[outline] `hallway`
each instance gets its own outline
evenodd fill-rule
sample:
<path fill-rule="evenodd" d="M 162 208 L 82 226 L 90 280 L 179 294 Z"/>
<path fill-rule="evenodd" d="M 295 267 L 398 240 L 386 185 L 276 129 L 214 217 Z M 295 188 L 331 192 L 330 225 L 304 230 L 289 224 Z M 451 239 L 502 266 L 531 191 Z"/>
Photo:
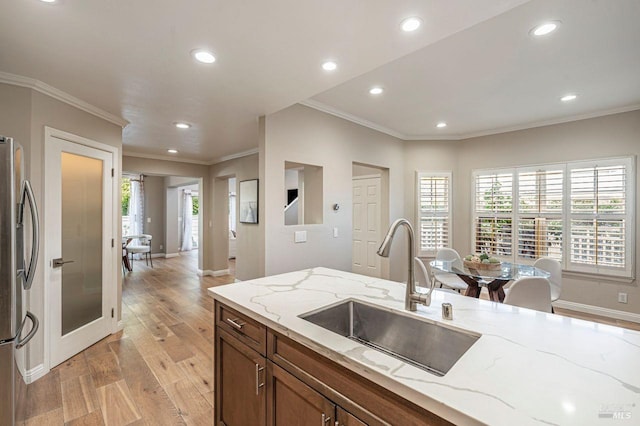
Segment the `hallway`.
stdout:
<path fill-rule="evenodd" d="M 128 273 L 123 281 L 123 331 L 108 337 L 55 368 L 48 375 L 29 386 L 28 418 L 24 425 L 178 425 L 211 425 L 213 416 L 213 300 L 207 295 L 206 288 L 233 282 L 233 276 L 213 277 L 198 277 L 195 272 L 197 268 L 197 250 L 179 257 L 168 259 L 154 258 L 154 268 L 145 266 L 144 261 L 135 261 L 133 272 Z"/>

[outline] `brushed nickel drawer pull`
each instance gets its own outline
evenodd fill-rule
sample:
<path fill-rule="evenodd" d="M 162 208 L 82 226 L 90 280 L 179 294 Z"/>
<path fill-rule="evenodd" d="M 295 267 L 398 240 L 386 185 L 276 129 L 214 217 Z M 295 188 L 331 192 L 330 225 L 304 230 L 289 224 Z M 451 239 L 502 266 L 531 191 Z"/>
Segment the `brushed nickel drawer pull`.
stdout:
<path fill-rule="evenodd" d="M 325 426 L 331 421 L 331 417 L 327 417 L 323 412 L 322 414 L 322 425 L 320 426 Z"/>
<path fill-rule="evenodd" d="M 259 364 L 255 364 L 256 370 L 255 369 L 256 379 L 256 395 L 259 395 L 259 392 L 260 388 L 264 386 L 264 382 L 262 383 L 260 383 L 260 371 L 261 373 L 264 369 L 264 367 L 260 367 L 260 365 Z"/>
<path fill-rule="evenodd" d="M 243 330 L 242 329 L 245 324 L 246 323 L 241 323 L 238 318 L 233 319 L 229 318 L 227 318 L 226 321 L 232 325 L 234 327 L 239 330 Z"/>

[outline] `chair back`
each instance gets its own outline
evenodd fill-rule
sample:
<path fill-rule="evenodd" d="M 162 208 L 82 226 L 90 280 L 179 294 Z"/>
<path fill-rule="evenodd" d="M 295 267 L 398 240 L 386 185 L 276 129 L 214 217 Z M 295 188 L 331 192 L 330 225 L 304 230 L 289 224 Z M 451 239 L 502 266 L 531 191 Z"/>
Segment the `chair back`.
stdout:
<path fill-rule="evenodd" d="M 451 248 L 442 248 L 437 251 L 436 256 L 436 260 L 448 261 L 452 261 L 459 260 L 461 259 L 457 251 Z"/>
<path fill-rule="evenodd" d="M 549 313 L 553 312 L 552 311 L 550 285 L 548 278 L 538 277 L 524 277 L 515 281 L 511 286 L 504 300 L 505 304 L 522 307 Z"/>
<path fill-rule="evenodd" d="M 562 287 L 562 266 L 558 260 L 547 257 L 543 257 L 536 260 L 533 266 L 540 269 L 550 273 L 549 279 L 551 290 L 551 300 L 554 301 L 558 300 L 560 296 Z"/>
<path fill-rule="evenodd" d="M 140 244 L 143 245 L 151 245 L 152 235 L 148 234 L 142 234 L 139 239 Z"/>

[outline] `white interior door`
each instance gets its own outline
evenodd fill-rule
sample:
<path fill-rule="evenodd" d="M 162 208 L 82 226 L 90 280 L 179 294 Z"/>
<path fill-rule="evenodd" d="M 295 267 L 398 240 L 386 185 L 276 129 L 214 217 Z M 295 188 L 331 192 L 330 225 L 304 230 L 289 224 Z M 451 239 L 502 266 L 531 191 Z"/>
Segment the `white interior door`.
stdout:
<path fill-rule="evenodd" d="M 116 282 L 113 272 L 115 250 L 113 238 L 113 153 L 105 151 L 52 136 L 47 136 L 46 152 L 45 191 L 46 196 L 45 213 L 47 272 L 48 297 L 49 363 L 50 367 L 57 365 L 110 334 L 112 327 L 112 310 L 115 304 L 114 297 Z"/>
<path fill-rule="evenodd" d="M 381 243 L 381 177 L 360 178 L 354 177 L 353 182 L 353 237 L 352 272 L 381 278 L 381 258 L 376 253 Z"/>

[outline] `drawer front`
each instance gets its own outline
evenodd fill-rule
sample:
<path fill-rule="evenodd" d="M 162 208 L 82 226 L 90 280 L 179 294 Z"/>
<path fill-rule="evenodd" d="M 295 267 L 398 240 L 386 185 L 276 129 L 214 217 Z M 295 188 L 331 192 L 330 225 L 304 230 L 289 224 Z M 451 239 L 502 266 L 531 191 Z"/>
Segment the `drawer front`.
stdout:
<path fill-rule="evenodd" d="M 266 327 L 254 320 L 221 303 L 216 302 L 216 325 L 231 333 L 248 346 L 264 356 L 266 353 Z"/>

